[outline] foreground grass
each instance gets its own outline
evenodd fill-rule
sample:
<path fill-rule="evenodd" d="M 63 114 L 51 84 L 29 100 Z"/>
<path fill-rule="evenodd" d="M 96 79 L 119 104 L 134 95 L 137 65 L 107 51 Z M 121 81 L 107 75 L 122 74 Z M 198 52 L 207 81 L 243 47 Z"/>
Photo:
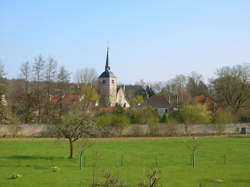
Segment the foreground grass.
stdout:
<path fill-rule="evenodd" d="M 161 186 L 180 187 L 197 187 L 201 184 L 206 187 L 218 186 L 223 187 L 245 187 L 250 186 L 250 139 L 238 138 L 231 139 L 220 139 L 200 140 L 200 146 L 197 155 L 197 167 L 193 169 L 191 166 L 191 161 L 190 152 L 184 142 L 188 142 L 190 140 L 144 141 L 104 141 L 96 142 L 86 153 L 86 165 L 82 172 L 79 168 L 79 154 L 76 154 L 75 159 L 67 159 L 68 151 L 68 143 L 60 141 L 9 142 L 5 141 L 0 142 L 0 186 L 8 187 L 11 186 L 31 187 L 36 186 L 66 186 L 89 186 L 91 183 L 93 170 L 92 163 L 93 156 L 97 151 L 100 156 L 97 162 L 97 174 L 99 181 L 106 170 L 121 178 L 126 184 L 135 185 L 144 180 L 151 168 L 158 166 L 161 172 L 160 177 Z M 19 174 L 23 176 L 16 179 L 9 179 L 12 174 Z M 211 182 L 216 179 L 221 179 L 226 182 L 219 184 Z M 61 169 L 54 173 L 51 168 L 55 166 Z"/>

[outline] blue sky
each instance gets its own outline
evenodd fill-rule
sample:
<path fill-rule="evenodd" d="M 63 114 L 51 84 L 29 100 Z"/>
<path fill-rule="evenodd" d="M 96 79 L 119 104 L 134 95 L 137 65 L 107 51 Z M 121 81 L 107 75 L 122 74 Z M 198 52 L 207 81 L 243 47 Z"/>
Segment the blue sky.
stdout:
<path fill-rule="evenodd" d="M 161 0 L 73 0 L 0 0 L 0 58 L 5 65 L 8 77 L 13 78 L 17 76 L 21 64 L 27 60 L 31 61 L 41 53 L 44 57 L 52 56 L 62 65 L 64 65 L 73 75 L 77 69 L 87 67 L 94 67 L 100 74 L 104 69 L 107 41 L 110 47 L 110 56 L 111 68 L 122 83 L 133 83 L 141 79 L 148 81 L 166 81 L 178 74 L 187 74 L 193 71 L 203 74 L 207 78 L 212 77 L 217 68 L 224 66 L 250 62 L 250 0 Z"/>

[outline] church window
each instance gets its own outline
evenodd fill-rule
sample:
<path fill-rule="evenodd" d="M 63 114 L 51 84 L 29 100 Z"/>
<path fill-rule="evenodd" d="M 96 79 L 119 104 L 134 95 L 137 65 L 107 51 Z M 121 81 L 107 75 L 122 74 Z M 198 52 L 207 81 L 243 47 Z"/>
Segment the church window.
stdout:
<path fill-rule="evenodd" d="M 105 80 L 102 80 L 102 83 L 105 84 Z"/>

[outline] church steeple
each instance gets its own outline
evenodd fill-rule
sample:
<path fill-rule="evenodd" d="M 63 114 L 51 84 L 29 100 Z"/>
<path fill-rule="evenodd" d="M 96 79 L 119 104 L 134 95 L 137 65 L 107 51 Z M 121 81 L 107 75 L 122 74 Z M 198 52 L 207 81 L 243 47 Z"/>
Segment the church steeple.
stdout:
<path fill-rule="evenodd" d="M 107 54 L 106 58 L 105 71 L 110 71 L 109 60 L 109 48 L 107 48 Z"/>
<path fill-rule="evenodd" d="M 115 75 L 110 71 L 109 60 L 109 48 L 107 48 L 107 53 L 106 57 L 105 70 L 99 77 L 100 78 L 112 78 L 110 77 L 115 78 Z"/>

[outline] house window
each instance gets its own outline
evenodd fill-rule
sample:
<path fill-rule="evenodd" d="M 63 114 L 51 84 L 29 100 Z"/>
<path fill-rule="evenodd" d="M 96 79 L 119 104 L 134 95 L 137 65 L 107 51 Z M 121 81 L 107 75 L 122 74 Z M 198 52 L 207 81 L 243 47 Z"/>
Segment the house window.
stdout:
<path fill-rule="evenodd" d="M 168 109 L 165 109 L 165 113 L 168 113 Z"/>
<path fill-rule="evenodd" d="M 102 83 L 105 84 L 105 80 L 102 80 Z"/>

